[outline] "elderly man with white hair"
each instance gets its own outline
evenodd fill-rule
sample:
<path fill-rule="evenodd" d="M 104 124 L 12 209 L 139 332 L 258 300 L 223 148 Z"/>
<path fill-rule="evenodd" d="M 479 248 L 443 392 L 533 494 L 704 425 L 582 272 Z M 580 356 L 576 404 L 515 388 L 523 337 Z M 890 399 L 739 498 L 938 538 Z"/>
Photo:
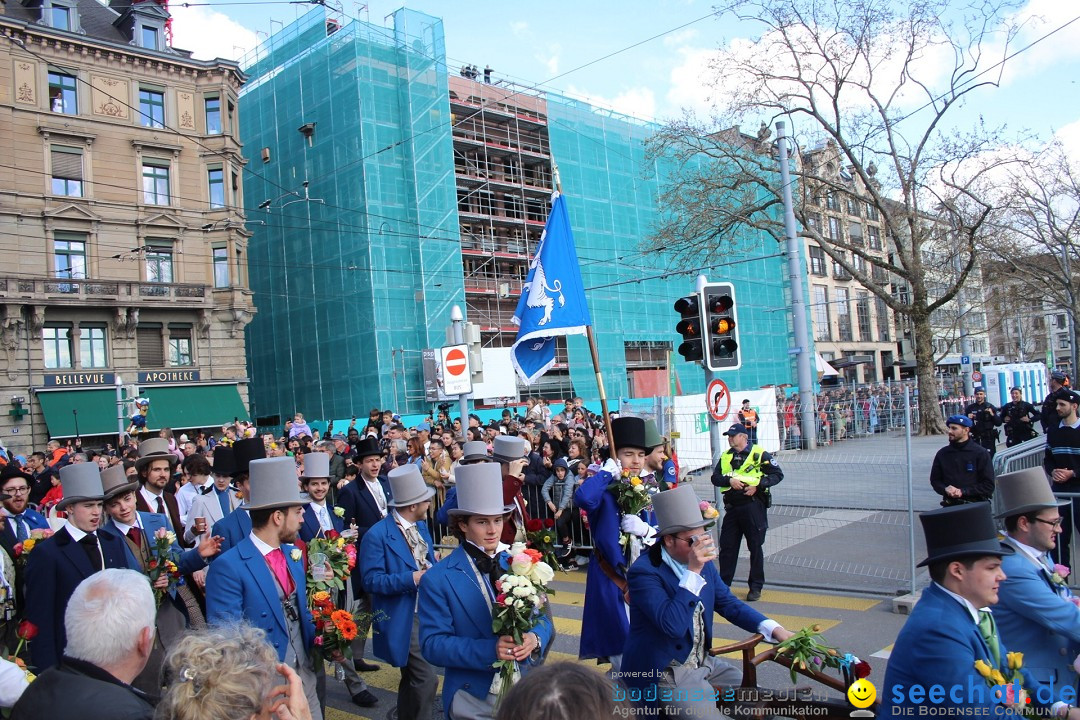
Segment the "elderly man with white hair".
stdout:
<path fill-rule="evenodd" d="M 151 720 L 155 711 L 149 698 L 130 685 L 147 663 L 154 642 L 156 607 L 151 588 L 144 575 L 132 570 L 115 568 L 97 572 L 80 583 L 69 600 L 65 613 L 65 623 L 67 642 L 60 665 L 47 670 L 30 684 L 12 710 L 11 720 Z"/>

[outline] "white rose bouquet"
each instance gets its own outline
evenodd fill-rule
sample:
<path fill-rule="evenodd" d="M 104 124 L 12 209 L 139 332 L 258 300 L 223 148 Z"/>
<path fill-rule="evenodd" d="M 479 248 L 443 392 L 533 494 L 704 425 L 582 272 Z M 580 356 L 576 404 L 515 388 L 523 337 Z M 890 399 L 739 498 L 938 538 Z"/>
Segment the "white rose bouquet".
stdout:
<path fill-rule="evenodd" d="M 546 587 L 554 577 L 554 571 L 542 558 L 542 553 L 526 547 L 524 543 L 515 543 L 509 550 L 509 569 L 498 580 L 494 586 L 497 594 L 492 616 L 493 631 L 497 636 L 512 635 L 516 644 L 522 644 L 524 635 L 532 630 L 539 623 L 548 603 L 548 595 L 553 592 Z M 500 701 L 521 675 L 515 660 L 500 660 L 493 664 L 499 671 L 497 696 Z"/>

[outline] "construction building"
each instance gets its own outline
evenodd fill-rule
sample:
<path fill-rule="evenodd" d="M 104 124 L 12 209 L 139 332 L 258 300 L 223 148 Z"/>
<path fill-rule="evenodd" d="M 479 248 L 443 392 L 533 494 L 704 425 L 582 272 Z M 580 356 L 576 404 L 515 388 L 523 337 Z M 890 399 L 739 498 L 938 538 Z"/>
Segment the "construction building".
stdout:
<path fill-rule="evenodd" d="M 349 19 L 320 6 L 272 36 L 240 63 L 249 79 L 239 98 L 247 164 L 244 187 L 252 234 L 249 266 L 259 312 L 248 331 L 253 413 L 269 427 L 297 410 L 316 418 L 343 418 L 376 407 L 408 412 L 430 411 L 423 386 L 422 351 L 444 345 L 452 306 L 458 305 L 479 329 L 484 349 L 509 348 L 517 331 L 512 319 L 531 257 L 543 231 L 557 168 L 568 206 L 607 393 L 613 399 L 669 394 L 669 355 L 678 338 L 673 301 L 693 291 L 696 272 L 674 272 L 667 256 L 640 250 L 657 214 L 656 198 L 667 167 L 664 160 L 646 160 L 645 143 L 656 129 L 653 125 L 555 94 L 448 73 L 441 20 L 410 10 L 397 10 L 390 28 Z M 702 273 L 736 283 L 744 367 L 725 377 L 732 389 L 793 382 L 785 259 L 763 238 L 749 240 L 746 253 L 723 257 Z M 584 337 L 572 336 L 559 346 L 556 366 L 535 387 L 515 387 L 508 401 L 528 396 L 597 398 L 596 382 Z M 676 367 L 684 393 L 704 391 L 702 369 L 682 362 Z M 485 363 L 484 376 L 513 372 Z M 476 404 L 499 399 L 479 394 Z"/>
<path fill-rule="evenodd" d="M 235 62 L 196 60 L 169 45 L 169 15 L 164 3 L 84 0 L 0 0 L 0 256 L 1 372 L 6 373 L 5 412 L 0 412 L 0 436 L 4 445 L 23 453 L 44 448 L 47 438 L 86 437 L 89 448 L 116 441 L 130 408 L 116 404 L 116 384 L 138 385 L 150 404 L 147 428 L 197 429 L 218 426 L 246 413 L 245 326 L 255 312 L 247 282 L 241 151 L 237 97 L 244 79 Z"/>

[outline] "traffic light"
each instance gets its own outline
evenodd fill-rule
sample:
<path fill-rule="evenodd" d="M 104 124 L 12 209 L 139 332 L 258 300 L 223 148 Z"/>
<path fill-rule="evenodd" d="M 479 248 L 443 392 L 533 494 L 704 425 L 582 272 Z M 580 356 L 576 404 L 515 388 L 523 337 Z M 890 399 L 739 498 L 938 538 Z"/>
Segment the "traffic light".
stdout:
<path fill-rule="evenodd" d="M 683 341 L 678 348 L 678 352 L 687 362 L 695 362 L 703 360 L 702 317 L 700 299 L 699 295 L 695 294 L 680 298 L 674 304 L 674 309 L 682 316 L 675 330 L 683 337 Z"/>
<path fill-rule="evenodd" d="M 704 323 L 703 330 L 705 339 L 704 348 L 705 352 L 704 363 L 709 370 L 716 371 L 738 369 L 741 365 L 741 354 L 739 349 L 738 328 L 734 286 L 730 283 L 709 283 L 702 289 Z"/>

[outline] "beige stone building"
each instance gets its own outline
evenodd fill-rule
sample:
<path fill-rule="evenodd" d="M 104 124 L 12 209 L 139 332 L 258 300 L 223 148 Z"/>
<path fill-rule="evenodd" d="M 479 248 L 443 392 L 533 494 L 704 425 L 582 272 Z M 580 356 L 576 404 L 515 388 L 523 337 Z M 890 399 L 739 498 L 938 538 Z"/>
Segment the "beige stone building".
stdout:
<path fill-rule="evenodd" d="M 43 448 L 46 438 L 89 437 L 88 448 L 115 438 L 130 409 L 117 405 L 115 383 L 138 384 L 150 404 L 147 428 L 191 429 L 218 426 L 246 413 L 245 327 L 255 312 L 248 286 L 241 176 L 244 163 L 237 133 L 237 94 L 244 78 L 232 61 L 198 61 L 168 45 L 168 12 L 154 0 L 114 0 L 110 6 L 91 0 L 0 0 L 0 361 L 0 372 L 9 390 L 0 401 L 0 441 L 20 453 Z"/>
<path fill-rule="evenodd" d="M 900 378 L 893 312 L 884 301 L 864 287 L 838 263 L 832 260 L 813 239 L 805 237 L 810 311 L 816 349 L 823 359 L 836 368 L 844 382 L 871 383 Z M 803 154 L 801 164 L 812 166 L 814 173 L 830 179 L 832 189 L 806 188 L 804 194 L 808 223 L 825 237 L 862 250 L 868 255 L 885 258 L 888 252 L 887 239 L 876 208 L 862 199 L 866 194 L 860 183 L 840 166 L 836 149 L 826 145 Z M 857 269 L 862 268 L 871 274 L 873 281 L 889 286 L 888 274 L 852 251 L 846 252 Z"/>

